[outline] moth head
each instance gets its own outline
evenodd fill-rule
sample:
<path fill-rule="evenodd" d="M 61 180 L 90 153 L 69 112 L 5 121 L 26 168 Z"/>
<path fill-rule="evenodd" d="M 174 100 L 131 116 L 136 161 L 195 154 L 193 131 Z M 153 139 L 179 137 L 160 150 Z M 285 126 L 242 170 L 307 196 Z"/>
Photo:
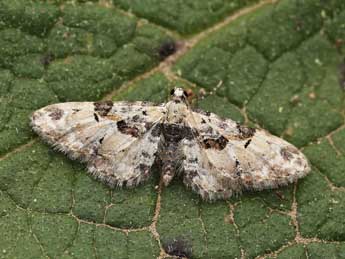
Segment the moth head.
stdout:
<path fill-rule="evenodd" d="M 177 103 L 184 102 L 182 103 L 186 103 L 188 102 L 187 99 L 188 95 L 186 91 L 185 90 L 181 88 L 176 87 L 172 89 L 170 93 L 171 97 L 171 100 Z"/>

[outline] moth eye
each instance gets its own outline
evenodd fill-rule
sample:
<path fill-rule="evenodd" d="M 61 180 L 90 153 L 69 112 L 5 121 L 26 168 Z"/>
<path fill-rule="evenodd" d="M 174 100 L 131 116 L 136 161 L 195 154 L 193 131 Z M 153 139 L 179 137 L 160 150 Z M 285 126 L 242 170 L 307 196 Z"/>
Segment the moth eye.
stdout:
<path fill-rule="evenodd" d="M 188 95 L 187 91 L 184 90 L 183 93 L 185 97 L 188 97 Z"/>
<path fill-rule="evenodd" d="M 170 95 L 174 95 L 175 89 L 173 89 L 170 91 Z"/>

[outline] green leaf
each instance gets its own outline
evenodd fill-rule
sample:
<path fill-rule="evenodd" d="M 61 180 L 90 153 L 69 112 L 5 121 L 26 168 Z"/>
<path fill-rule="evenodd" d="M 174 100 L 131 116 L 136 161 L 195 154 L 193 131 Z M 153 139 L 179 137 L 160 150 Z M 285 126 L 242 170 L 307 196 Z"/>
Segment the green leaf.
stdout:
<path fill-rule="evenodd" d="M 282 0 L 278 1 L 232 0 L 167 1 L 149 0 L 78 1 L 60 0 L 45 1 L 21 0 L 1 0 L 0 5 L 0 231 L 0 258 L 170 258 L 163 250 L 173 240 L 179 240 L 180 250 L 189 251 L 196 259 L 250 258 L 345 258 L 345 125 L 345 60 L 345 2 L 341 0 Z M 212 203 L 204 202 L 177 178 L 166 188 L 159 187 L 160 170 L 154 170 L 153 177 L 145 184 L 133 189 L 111 189 L 91 178 L 79 162 L 72 161 L 42 142 L 31 130 L 28 116 L 35 110 L 48 104 L 66 101 L 94 101 L 102 99 L 163 102 L 168 99 L 170 89 L 178 84 L 194 94 L 191 98 L 191 104 L 242 123 L 260 126 L 298 146 L 308 156 L 313 169 L 310 175 L 293 185 L 278 189 L 259 192 L 246 192 L 229 200 Z"/>

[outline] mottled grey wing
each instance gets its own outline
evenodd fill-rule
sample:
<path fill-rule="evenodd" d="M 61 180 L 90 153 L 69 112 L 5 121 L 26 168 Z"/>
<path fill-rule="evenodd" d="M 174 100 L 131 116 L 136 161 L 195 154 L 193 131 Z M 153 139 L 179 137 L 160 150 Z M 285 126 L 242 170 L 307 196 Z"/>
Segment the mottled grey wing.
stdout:
<path fill-rule="evenodd" d="M 165 112 L 163 106 L 154 106 L 150 103 L 138 102 L 133 103 L 104 101 L 105 102 L 74 102 L 54 104 L 43 108 L 33 113 L 31 120 L 32 127 L 43 139 L 74 159 L 78 159 L 86 163 L 89 171 L 94 177 L 111 186 L 134 186 L 148 178 L 150 169 L 154 162 L 160 136 L 159 122 Z"/>
<path fill-rule="evenodd" d="M 307 160 L 303 154 L 296 148 L 284 140 L 270 134 L 263 130 L 256 130 L 242 126 L 231 120 L 223 120 L 216 115 L 211 113 L 207 113 L 191 112 L 186 119 L 198 134 L 194 139 L 190 140 L 185 139 L 181 144 L 182 151 L 185 158 L 182 166 L 184 170 L 184 181 L 186 185 L 191 187 L 205 199 L 225 199 L 229 197 L 234 193 L 238 193 L 245 189 L 260 190 L 262 189 L 273 188 L 293 182 L 307 174 L 310 170 Z"/>

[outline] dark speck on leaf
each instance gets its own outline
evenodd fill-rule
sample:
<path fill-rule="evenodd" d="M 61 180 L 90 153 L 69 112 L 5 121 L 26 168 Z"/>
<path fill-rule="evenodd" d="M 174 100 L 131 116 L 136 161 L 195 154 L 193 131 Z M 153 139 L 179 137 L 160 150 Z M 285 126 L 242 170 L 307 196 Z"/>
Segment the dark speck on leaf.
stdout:
<path fill-rule="evenodd" d="M 163 248 L 167 254 L 174 256 L 181 257 L 191 258 L 192 256 L 192 247 L 189 241 L 182 237 L 179 237 L 163 242 Z"/>
<path fill-rule="evenodd" d="M 170 40 L 168 41 L 166 41 L 161 44 L 158 50 L 158 55 L 159 53 L 160 60 L 164 60 L 165 59 L 169 56 L 175 53 L 177 49 L 176 43 L 174 41 Z"/>
<path fill-rule="evenodd" d="M 48 67 L 48 66 L 55 58 L 53 54 L 51 53 L 46 53 L 41 57 L 40 61 L 44 67 Z"/>

